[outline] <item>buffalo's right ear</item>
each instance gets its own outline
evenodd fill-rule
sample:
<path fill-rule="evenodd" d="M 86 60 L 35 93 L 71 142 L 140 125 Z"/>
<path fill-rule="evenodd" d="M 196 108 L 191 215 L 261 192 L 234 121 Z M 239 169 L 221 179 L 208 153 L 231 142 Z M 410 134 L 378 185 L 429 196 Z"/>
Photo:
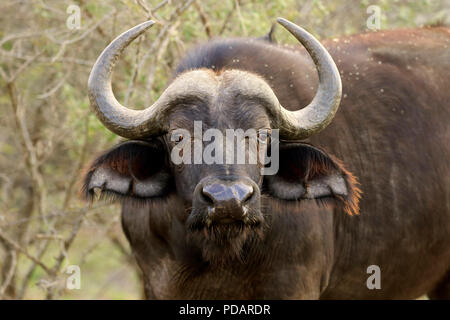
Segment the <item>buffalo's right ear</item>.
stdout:
<path fill-rule="evenodd" d="M 171 175 L 166 159 L 166 153 L 163 145 L 158 139 L 151 141 L 128 141 L 114 147 L 96 159 L 89 167 L 83 182 L 82 192 L 90 201 L 100 191 L 102 197 L 108 197 L 126 199 L 139 199 L 144 200 L 162 196 L 166 194 L 171 182 Z"/>

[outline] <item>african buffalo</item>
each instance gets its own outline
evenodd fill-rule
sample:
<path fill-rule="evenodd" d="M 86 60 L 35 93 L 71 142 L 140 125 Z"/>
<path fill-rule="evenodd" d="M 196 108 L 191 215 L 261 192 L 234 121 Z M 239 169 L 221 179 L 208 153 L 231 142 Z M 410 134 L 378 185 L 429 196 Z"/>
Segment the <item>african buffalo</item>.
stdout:
<path fill-rule="evenodd" d="M 263 39 L 236 39 L 214 40 L 192 49 L 179 64 L 172 82 L 153 105 L 143 110 L 130 110 L 116 101 L 111 88 L 111 73 L 123 49 L 154 23 L 146 22 L 123 33 L 106 48 L 93 67 L 89 81 L 90 102 L 97 116 L 108 129 L 129 140 L 109 150 L 92 163 L 84 180 L 84 192 L 90 199 L 96 191 L 121 200 L 123 228 L 144 276 L 146 296 L 153 299 L 411 299 L 426 294 L 431 298 L 450 298 L 450 80 L 450 29 L 439 27 L 369 33 L 324 41 L 323 46 L 309 33 L 289 21 L 279 21 L 304 47 L 281 46 Z M 233 163 L 173 162 L 171 156 L 179 145 L 207 144 L 194 134 L 194 121 L 201 121 L 202 128 L 256 130 L 259 139 L 258 150 L 267 155 L 279 152 L 279 170 L 274 174 L 263 174 L 266 163 Z M 215 139 L 229 153 L 237 150 L 225 140 Z M 378 269 L 379 282 L 373 287 L 367 279 Z M 247 147 L 244 155 L 250 157 L 255 150 Z M 175 133 L 181 128 L 187 134 Z M 271 136 L 278 131 L 279 138 Z"/>

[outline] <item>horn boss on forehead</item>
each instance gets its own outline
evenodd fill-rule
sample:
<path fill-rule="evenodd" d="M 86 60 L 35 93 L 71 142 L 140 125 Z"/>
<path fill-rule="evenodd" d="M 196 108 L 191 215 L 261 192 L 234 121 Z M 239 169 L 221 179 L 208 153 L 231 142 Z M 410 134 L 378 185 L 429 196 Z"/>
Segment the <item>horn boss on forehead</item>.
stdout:
<path fill-rule="evenodd" d="M 131 139 L 147 138 L 160 135 L 167 131 L 167 116 L 171 106 L 170 102 L 176 99 L 178 95 L 201 95 L 208 91 L 209 87 L 208 80 L 199 72 L 192 81 L 180 84 L 180 79 L 174 81 L 153 105 L 143 110 L 134 110 L 120 104 L 116 99 L 112 91 L 111 80 L 112 71 L 123 50 L 135 39 L 153 25 L 154 21 L 147 21 L 130 29 L 119 36 L 103 51 L 94 65 L 89 78 L 88 87 L 90 102 L 97 116 L 108 129 L 123 137 Z M 277 21 L 302 43 L 311 56 L 317 68 L 319 77 L 319 84 L 317 92 L 311 103 L 303 109 L 296 111 L 289 111 L 282 107 L 272 92 L 262 93 L 270 96 L 272 102 L 268 110 L 271 117 L 272 127 L 280 129 L 280 137 L 289 140 L 304 139 L 326 127 L 331 121 L 338 108 L 341 96 L 341 81 L 338 70 L 331 57 L 323 46 L 310 34 L 298 26 L 280 17 Z M 262 90 L 271 91 L 269 86 L 262 86 Z"/>

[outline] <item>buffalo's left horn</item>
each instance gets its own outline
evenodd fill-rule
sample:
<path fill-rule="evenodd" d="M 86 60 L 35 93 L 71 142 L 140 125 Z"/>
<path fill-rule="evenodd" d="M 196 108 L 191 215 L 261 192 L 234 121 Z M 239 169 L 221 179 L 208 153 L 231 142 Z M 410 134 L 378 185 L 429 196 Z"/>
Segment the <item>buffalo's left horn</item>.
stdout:
<path fill-rule="evenodd" d="M 91 105 L 97 116 L 108 129 L 117 134 L 123 137 L 131 139 L 136 139 L 159 135 L 164 132 L 165 121 L 161 118 L 166 110 L 167 104 L 167 99 L 172 94 L 168 92 L 163 93 L 160 98 L 151 106 L 143 110 L 135 110 L 124 107 L 117 101 L 113 93 L 111 85 L 111 75 L 114 67 L 123 50 L 135 39 L 155 23 L 152 21 L 147 21 L 136 26 L 121 34 L 107 46 L 99 57 L 93 67 L 89 77 L 88 86 L 89 97 Z"/>
<path fill-rule="evenodd" d="M 276 20 L 293 35 L 307 50 L 314 62 L 318 71 L 319 80 L 319 84 L 317 92 L 311 103 L 303 109 L 296 111 L 289 111 L 280 106 L 277 125 L 280 130 L 280 137 L 287 139 L 304 139 L 324 129 L 332 120 L 338 108 L 341 99 L 342 87 L 340 76 L 337 68 L 333 60 L 325 48 L 310 34 L 300 27 L 282 18 Z"/>

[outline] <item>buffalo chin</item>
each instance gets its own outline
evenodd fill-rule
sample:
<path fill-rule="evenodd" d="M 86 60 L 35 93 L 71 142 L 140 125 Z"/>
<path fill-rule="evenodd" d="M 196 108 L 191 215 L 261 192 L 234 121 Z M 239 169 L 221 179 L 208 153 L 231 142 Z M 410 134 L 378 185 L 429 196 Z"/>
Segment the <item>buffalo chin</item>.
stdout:
<path fill-rule="evenodd" d="M 208 226 L 205 224 L 188 220 L 188 235 L 187 237 L 188 243 L 198 248 L 201 252 L 203 260 L 215 264 L 224 265 L 230 263 L 240 262 L 241 263 L 245 262 L 247 255 L 258 242 L 262 241 L 263 237 L 264 221 L 260 214 L 257 216 L 255 215 L 250 223 L 245 223 L 242 221 L 236 221 L 228 223 L 213 223 Z"/>

